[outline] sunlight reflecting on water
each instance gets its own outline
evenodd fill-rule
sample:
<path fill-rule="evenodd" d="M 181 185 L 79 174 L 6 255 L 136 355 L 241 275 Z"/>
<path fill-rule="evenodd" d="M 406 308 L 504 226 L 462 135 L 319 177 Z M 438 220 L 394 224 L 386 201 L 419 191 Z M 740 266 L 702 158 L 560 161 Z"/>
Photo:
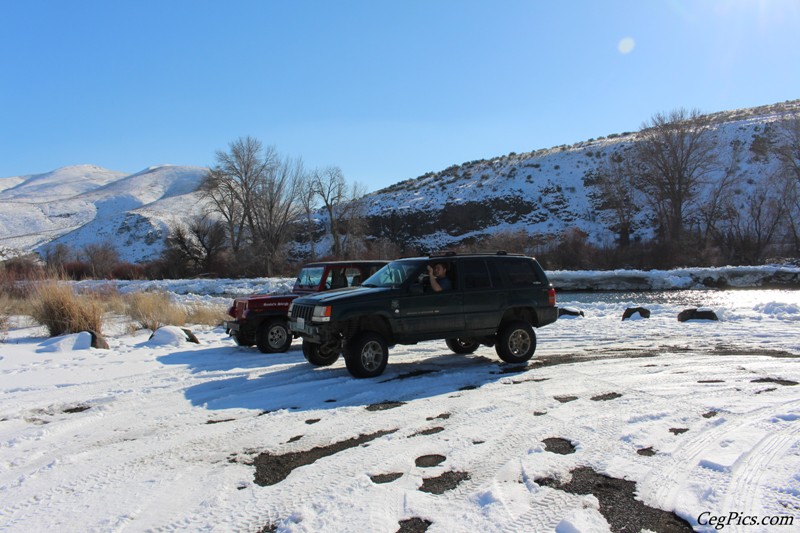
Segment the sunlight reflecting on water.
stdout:
<path fill-rule="evenodd" d="M 562 292 L 558 294 L 559 305 L 565 305 L 571 302 L 575 304 L 621 304 L 626 306 L 630 303 L 644 306 L 653 305 L 696 307 L 717 307 L 735 309 L 753 309 L 771 303 L 776 303 L 800 306 L 800 290 L 777 290 L 687 290 L 665 291 L 647 291 L 629 292 L 625 291 L 607 292 Z"/>

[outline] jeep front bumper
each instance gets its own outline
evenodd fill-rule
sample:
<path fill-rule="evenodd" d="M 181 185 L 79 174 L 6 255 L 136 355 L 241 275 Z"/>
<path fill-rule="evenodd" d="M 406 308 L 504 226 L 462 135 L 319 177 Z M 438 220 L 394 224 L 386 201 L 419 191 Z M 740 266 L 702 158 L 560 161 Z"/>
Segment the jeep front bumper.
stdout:
<path fill-rule="evenodd" d="M 318 324 L 307 321 L 302 318 L 289 319 L 289 328 L 292 333 L 303 338 L 305 340 L 313 343 L 322 344 L 327 342 L 335 336 L 331 328 L 328 324 Z"/>

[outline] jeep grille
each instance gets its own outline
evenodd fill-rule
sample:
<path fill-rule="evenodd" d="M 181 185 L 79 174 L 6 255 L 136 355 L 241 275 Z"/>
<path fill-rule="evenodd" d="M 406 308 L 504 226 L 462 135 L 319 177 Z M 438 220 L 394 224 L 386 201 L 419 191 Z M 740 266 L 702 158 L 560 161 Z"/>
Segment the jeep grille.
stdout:
<path fill-rule="evenodd" d="M 298 304 L 296 303 L 293 305 L 291 317 L 292 319 L 303 318 L 304 320 L 311 321 L 313 313 L 314 307 L 313 305 Z"/>

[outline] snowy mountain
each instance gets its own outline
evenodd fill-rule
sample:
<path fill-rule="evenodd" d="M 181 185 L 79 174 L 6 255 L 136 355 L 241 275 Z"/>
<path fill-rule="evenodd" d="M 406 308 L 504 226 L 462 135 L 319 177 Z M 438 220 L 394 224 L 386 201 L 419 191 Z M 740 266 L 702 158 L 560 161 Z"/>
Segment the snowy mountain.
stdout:
<path fill-rule="evenodd" d="M 402 182 L 365 196 L 361 201 L 370 236 L 427 250 L 441 248 L 505 230 L 522 230 L 545 240 L 558 238 L 568 227 L 582 230 L 595 244 L 611 244 L 616 236 L 610 228 L 609 213 L 601 210 L 601 196 L 595 184 L 598 172 L 612 156 L 625 157 L 639 134 L 627 132 L 564 146 L 468 162 Z M 197 190 L 207 168 L 161 165 L 130 175 L 90 165 L 79 165 L 37 175 L 0 178 L 0 258 L 41 250 L 49 243 L 64 243 L 76 250 L 89 243 L 112 242 L 123 260 L 137 263 L 158 257 L 169 224 L 200 212 L 203 205 Z M 770 124 L 789 114 L 800 114 L 800 99 L 777 104 L 708 115 L 714 125 L 715 141 L 725 159 L 740 179 L 737 192 L 744 202 L 753 186 L 773 174 L 777 162 L 765 147 L 770 141 L 767 134 Z M 642 212 L 634 222 L 632 238 L 650 238 L 646 221 L 648 213 Z M 321 231 L 316 253 L 321 253 L 329 242 Z"/>
<path fill-rule="evenodd" d="M 197 190 L 206 170 L 202 167 L 172 166 L 168 165 L 153 167 L 131 175 L 90 165 L 81 165 L 58 169 L 49 173 L 0 179 L 0 255 L 4 251 L 9 255 L 41 250 L 48 244 L 64 243 L 75 249 L 80 249 L 84 244 L 109 242 L 117 248 L 123 261 L 137 262 L 153 259 L 161 252 L 168 225 L 174 221 L 197 213 L 202 205 Z"/>

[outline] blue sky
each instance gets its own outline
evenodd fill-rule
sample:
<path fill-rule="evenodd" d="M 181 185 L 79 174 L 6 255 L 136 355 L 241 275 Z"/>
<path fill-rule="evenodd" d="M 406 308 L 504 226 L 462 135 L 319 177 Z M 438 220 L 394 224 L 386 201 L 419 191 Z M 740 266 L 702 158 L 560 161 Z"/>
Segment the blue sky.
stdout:
<path fill-rule="evenodd" d="M 287 156 L 302 158 L 308 168 L 339 165 L 348 181 L 359 181 L 370 191 L 462 162 L 551 147 L 637 129 L 656 113 L 682 108 L 711 112 L 767 104 L 800 98 L 800 0 L 484 0 L 331 1 L 179 0 L 0 0 L 0 177 L 48 172 L 63 166 L 86 163 L 131 173 L 159 164 L 213 166 L 215 153 L 240 136 L 252 135 Z"/>

